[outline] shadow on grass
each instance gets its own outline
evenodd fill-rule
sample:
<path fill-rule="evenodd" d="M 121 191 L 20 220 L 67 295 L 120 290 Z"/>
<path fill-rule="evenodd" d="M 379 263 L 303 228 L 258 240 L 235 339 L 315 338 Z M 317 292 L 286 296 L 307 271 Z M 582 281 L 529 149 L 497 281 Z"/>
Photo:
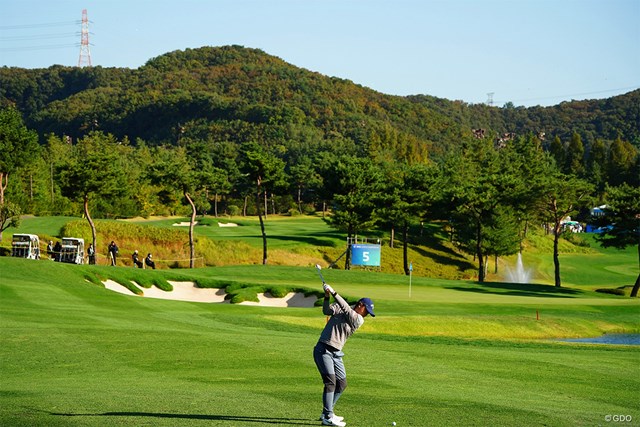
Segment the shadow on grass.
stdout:
<path fill-rule="evenodd" d="M 318 421 L 312 421 L 307 419 L 291 418 L 257 417 L 234 415 L 216 415 L 194 414 L 165 413 L 143 412 L 130 412 L 125 411 L 121 412 L 87 413 L 49 413 L 54 416 L 73 417 L 141 417 L 154 418 L 177 419 L 204 420 L 210 420 L 267 424 L 292 425 L 318 425 Z"/>
<path fill-rule="evenodd" d="M 466 258 L 449 245 L 443 244 L 450 241 L 448 233 L 443 231 L 440 225 L 435 225 L 431 224 L 424 227 L 421 234 L 416 230 L 411 234 L 413 243 L 419 247 L 426 247 L 449 255 L 454 258 L 466 259 Z"/>
<path fill-rule="evenodd" d="M 291 235 L 287 236 L 283 235 L 268 235 L 267 239 L 271 240 L 292 241 L 311 245 L 315 246 L 328 247 L 335 247 L 335 238 L 330 236 L 326 238 L 320 238 L 316 236 L 311 236 Z"/>
<path fill-rule="evenodd" d="M 477 293 L 516 296 L 540 297 L 553 298 L 574 298 L 583 293 L 583 291 L 574 289 L 564 288 L 560 288 L 553 286 L 532 284 L 510 283 L 493 282 L 491 283 L 477 283 L 477 287 L 445 287 L 449 289 L 466 292 L 473 292 Z"/>
<path fill-rule="evenodd" d="M 432 259 L 435 263 L 443 265 L 451 265 L 456 267 L 461 272 L 471 269 L 476 269 L 475 265 L 470 262 L 462 256 L 449 248 L 439 244 L 436 246 L 428 248 L 411 245 L 411 248 L 418 253 L 426 258 Z M 444 252 L 444 254 L 440 254 L 434 251 Z"/>

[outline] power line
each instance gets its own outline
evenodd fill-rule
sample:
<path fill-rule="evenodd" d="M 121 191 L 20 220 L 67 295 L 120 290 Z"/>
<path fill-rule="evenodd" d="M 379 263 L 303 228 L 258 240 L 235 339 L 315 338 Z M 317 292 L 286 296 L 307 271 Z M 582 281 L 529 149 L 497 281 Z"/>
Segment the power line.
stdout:
<path fill-rule="evenodd" d="M 81 47 L 81 62 L 85 65 L 91 65 L 89 46 L 94 46 L 89 41 L 89 34 L 93 34 L 88 31 L 88 24 L 93 21 L 87 20 L 86 10 L 83 10 L 82 20 L 74 20 L 55 22 L 49 22 L 29 24 L 5 25 L 0 25 L 0 52 L 9 52 L 28 51 L 47 50 L 68 49 Z M 41 33 L 39 30 L 58 27 L 69 27 L 67 26 L 81 27 L 82 32 L 57 32 Z M 29 45 L 29 42 L 39 42 L 46 41 L 54 42 L 49 44 L 39 44 Z M 77 40 L 78 35 L 82 36 L 79 44 Z M 55 43 L 56 39 L 59 43 Z"/>
<path fill-rule="evenodd" d="M 49 45 L 32 46 L 20 47 L 8 47 L 4 48 L 0 47 L 0 51 L 5 52 L 21 51 L 34 50 L 48 50 L 52 49 L 71 48 L 75 48 L 79 46 L 79 43 L 74 43 L 67 44 Z"/>
<path fill-rule="evenodd" d="M 43 34 L 35 35 L 11 36 L 6 37 L 0 36 L 0 41 L 11 41 L 34 40 L 42 39 L 59 38 L 63 38 L 76 37 L 81 33 L 77 32 L 67 33 Z"/>
<path fill-rule="evenodd" d="M 624 87 L 620 88 L 603 90 L 587 92 L 568 94 L 542 97 L 523 99 L 518 99 L 510 101 L 515 103 L 518 102 L 527 102 L 547 100 L 553 99 L 564 98 L 578 97 L 583 96 L 594 95 L 606 93 L 625 91 L 629 91 L 634 90 L 640 88 L 640 85 L 636 85 L 634 86 Z"/>
<path fill-rule="evenodd" d="M 61 26 L 65 26 L 72 25 L 77 26 L 81 21 L 75 20 L 76 21 L 55 22 L 49 23 L 33 24 L 11 25 L 4 26 L 0 26 L 0 31 L 7 30 L 19 30 L 26 29 L 41 28 Z"/>

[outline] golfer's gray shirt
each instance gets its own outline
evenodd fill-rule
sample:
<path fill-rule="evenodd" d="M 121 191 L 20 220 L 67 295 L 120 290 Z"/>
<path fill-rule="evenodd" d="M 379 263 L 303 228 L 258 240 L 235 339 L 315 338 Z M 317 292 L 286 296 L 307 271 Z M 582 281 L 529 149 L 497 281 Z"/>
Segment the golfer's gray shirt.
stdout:
<path fill-rule="evenodd" d="M 346 341 L 364 322 L 364 318 L 352 309 L 344 299 L 337 293 L 334 296 L 336 302 L 332 304 L 329 303 L 329 298 L 325 298 L 323 304 L 323 314 L 331 316 L 320 336 L 319 341 L 328 345 L 337 350 L 342 350 Z"/>

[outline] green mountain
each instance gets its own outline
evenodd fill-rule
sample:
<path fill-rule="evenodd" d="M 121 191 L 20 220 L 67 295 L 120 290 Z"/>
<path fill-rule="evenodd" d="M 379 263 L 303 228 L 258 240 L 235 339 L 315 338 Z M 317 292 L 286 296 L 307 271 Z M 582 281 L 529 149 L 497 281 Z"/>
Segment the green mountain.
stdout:
<path fill-rule="evenodd" d="M 182 136 L 214 141 L 246 142 L 251 140 L 268 144 L 284 144 L 322 142 L 339 146 L 346 144 L 354 146 L 363 153 L 380 153 L 398 158 L 422 159 L 438 155 L 472 134 L 472 129 L 483 129 L 486 136 L 497 137 L 506 133 L 543 135 L 547 142 L 558 136 L 566 144 L 574 132 L 579 133 L 587 150 L 596 139 L 613 140 L 619 137 L 640 148 L 640 90 L 602 100 L 566 102 L 552 107 L 494 107 L 470 104 L 422 95 L 403 97 L 386 95 L 344 79 L 329 77 L 297 67 L 259 50 L 234 45 L 174 51 L 152 59 L 138 69 L 92 67 L 88 68 L 53 66 L 43 69 L 0 68 L 0 105 L 15 104 L 24 115 L 27 125 L 43 135 L 50 133 L 77 138 L 94 129 L 112 133 L 118 138 L 141 139 L 151 145 L 177 142 Z"/>

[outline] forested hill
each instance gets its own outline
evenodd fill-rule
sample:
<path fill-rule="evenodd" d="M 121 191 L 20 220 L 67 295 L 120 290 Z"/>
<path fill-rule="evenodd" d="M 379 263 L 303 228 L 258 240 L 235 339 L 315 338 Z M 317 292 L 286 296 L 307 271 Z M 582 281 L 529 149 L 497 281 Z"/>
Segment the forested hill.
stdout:
<path fill-rule="evenodd" d="M 437 111 L 467 128 L 473 127 L 486 129 L 501 133 L 514 133 L 518 135 L 524 135 L 530 132 L 537 134 L 544 131 L 546 140 L 558 137 L 565 142 L 569 140 L 574 132 L 578 133 L 586 145 L 591 145 L 596 139 L 613 140 L 619 137 L 640 149 L 640 89 L 622 95 L 605 99 L 566 102 L 550 107 L 518 107 L 508 104 L 500 108 L 479 104 L 470 105 L 457 101 L 450 101 L 422 95 L 408 97 L 413 101 L 420 104 L 433 111 Z"/>
<path fill-rule="evenodd" d="M 0 105 L 15 104 L 23 114 L 27 126 L 36 130 L 41 136 L 51 133 L 77 138 L 94 129 L 114 134 L 118 138 L 140 139 L 151 145 L 177 142 L 182 137 L 200 138 L 209 141 L 230 141 L 239 143 L 251 140 L 268 144 L 285 144 L 289 141 L 322 141 L 338 147 L 349 145 L 364 153 L 386 153 L 394 157 L 421 159 L 444 152 L 450 145 L 472 135 L 472 129 L 483 129 L 491 138 L 508 132 L 520 135 L 544 132 L 547 142 L 557 136 L 566 143 L 575 132 L 581 136 L 586 148 L 597 139 L 610 141 L 619 137 L 640 148 L 640 90 L 604 100 L 568 102 L 552 107 L 493 107 L 469 104 L 422 95 L 403 97 L 386 95 L 343 79 L 326 76 L 297 67 L 259 50 L 235 46 L 224 46 L 175 51 L 152 59 L 138 69 L 92 67 L 86 68 L 55 66 L 43 69 L 0 68 Z"/>

